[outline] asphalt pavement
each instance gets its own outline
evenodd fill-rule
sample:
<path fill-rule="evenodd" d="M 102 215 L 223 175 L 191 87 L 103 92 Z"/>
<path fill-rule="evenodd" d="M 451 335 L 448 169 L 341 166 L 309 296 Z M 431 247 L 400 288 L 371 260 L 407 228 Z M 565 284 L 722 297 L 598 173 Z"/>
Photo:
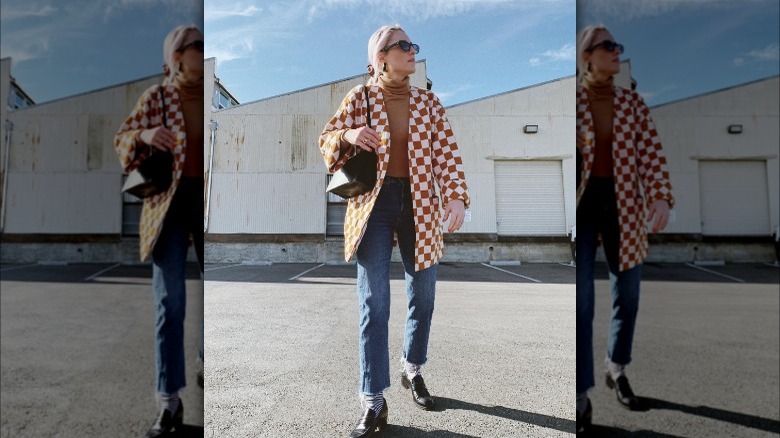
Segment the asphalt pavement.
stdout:
<path fill-rule="evenodd" d="M 594 328 L 595 386 L 589 393 L 593 406 L 593 437 L 776 437 L 780 432 L 780 268 L 767 263 L 731 264 L 720 266 L 699 266 L 692 264 L 648 263 L 644 267 L 632 362 L 626 372 L 634 391 L 643 400 L 644 410 L 639 412 L 628 411 L 617 403 L 614 391 L 605 386 L 604 362 L 611 304 L 606 268 L 601 264 L 597 273 Z"/>
<path fill-rule="evenodd" d="M 436 302 L 429 344 L 429 361 L 422 371 L 438 409 L 426 413 L 413 405 L 410 392 L 400 387 L 399 372 L 406 302 L 401 264 L 391 265 L 391 310 L 390 329 L 391 386 L 385 393 L 389 408 L 388 437 L 469 437 L 566 436 L 575 433 L 573 401 L 575 340 L 574 267 L 556 264 L 489 267 L 479 264 L 446 263 L 439 266 Z M 362 412 L 358 396 L 357 306 L 354 265 L 303 264 L 263 266 L 213 265 L 206 268 L 206 356 L 205 435 L 209 437 L 292 436 L 319 437 L 348 436 Z"/>
<path fill-rule="evenodd" d="M 4 263 L 0 268 L 0 413 L 0 437 L 143 437 L 156 417 L 154 347 L 154 314 L 150 265 L 127 266 L 111 264 L 40 265 L 36 264 L 12 265 Z M 180 393 L 184 408 L 185 437 L 203 437 L 203 390 L 196 385 L 196 361 L 202 325 L 203 297 L 202 282 L 195 263 L 188 266 L 185 330 L 186 377 L 189 385 Z"/>
<path fill-rule="evenodd" d="M 357 307 L 354 265 L 289 264 L 275 265 L 207 265 L 205 295 L 194 263 L 188 273 L 188 316 L 186 321 L 187 387 L 182 391 L 187 436 L 232 437 L 257 436 L 346 437 L 360 415 L 357 369 Z M 777 436 L 780 432 L 780 268 L 768 263 L 712 265 L 649 263 L 643 267 L 642 294 L 632 362 L 626 373 L 646 408 L 638 413 L 623 409 L 604 383 L 602 360 L 605 349 L 610 302 L 606 269 L 598 265 L 595 322 L 596 386 L 590 393 L 594 409 L 594 437 L 662 437 Z M 386 394 L 390 411 L 389 437 L 465 437 L 568 436 L 574 433 L 575 268 L 564 264 L 499 265 L 443 263 L 440 268 L 428 363 L 422 371 L 439 407 L 431 413 L 418 410 L 399 383 L 398 372 L 403 334 L 405 298 L 401 265 L 392 264 L 392 303 L 390 327 L 391 385 Z M 0 265 L 0 291 L 0 437 L 79 436 L 142 437 L 156 415 L 154 396 L 153 315 L 150 267 L 107 264 Z M 204 305 L 206 340 L 206 393 L 195 385 L 196 360 Z"/>

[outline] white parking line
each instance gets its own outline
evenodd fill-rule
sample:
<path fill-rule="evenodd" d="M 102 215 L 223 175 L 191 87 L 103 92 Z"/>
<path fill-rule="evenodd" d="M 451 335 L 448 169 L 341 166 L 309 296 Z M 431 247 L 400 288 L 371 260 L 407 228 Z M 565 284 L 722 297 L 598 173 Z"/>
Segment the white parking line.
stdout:
<path fill-rule="evenodd" d="M 238 266 L 242 266 L 242 264 L 231 264 L 233 265 L 221 266 L 203 270 L 206 272 L 212 271 L 229 268 Z"/>
<path fill-rule="evenodd" d="M 538 283 L 541 283 L 541 281 L 536 279 L 519 274 L 503 269 L 484 263 L 480 263 L 484 266 L 503 272 L 519 277 Z"/>
<path fill-rule="evenodd" d="M 115 268 L 121 265 L 121 263 L 117 263 L 96 273 L 84 279 L 85 282 L 90 281 L 106 272 Z"/>
<path fill-rule="evenodd" d="M 295 276 L 288 279 L 288 281 L 292 281 L 295 280 L 300 277 L 323 266 L 325 266 L 325 263 L 322 263 L 317 266 L 311 268 L 302 272 Z"/>
<path fill-rule="evenodd" d="M 4 272 L 13 270 L 22 269 L 35 266 L 39 266 L 38 265 L 36 262 L 35 264 L 31 264 L 20 266 L 18 266 L 7 268 L 0 270 L 0 272 Z"/>
<path fill-rule="evenodd" d="M 724 274 L 699 266 L 695 265 L 691 263 L 686 263 L 686 265 L 700 270 L 706 272 L 725 278 L 732 280 L 739 283 L 746 283 L 744 280 L 731 276 Z"/>

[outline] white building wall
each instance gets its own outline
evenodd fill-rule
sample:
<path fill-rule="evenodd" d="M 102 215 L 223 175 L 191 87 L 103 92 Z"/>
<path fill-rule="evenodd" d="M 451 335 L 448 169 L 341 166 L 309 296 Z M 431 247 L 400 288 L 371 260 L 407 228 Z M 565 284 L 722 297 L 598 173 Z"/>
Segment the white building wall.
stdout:
<path fill-rule="evenodd" d="M 780 76 L 770 78 L 651 108 L 651 113 L 656 123 L 666 153 L 676 200 L 675 213 L 676 221 L 668 226 L 664 233 L 702 233 L 701 197 L 702 193 L 700 169 L 702 162 L 715 161 L 764 161 L 766 165 L 769 212 L 769 228 L 765 234 L 770 234 L 780 221 L 780 175 L 778 161 L 780 150 L 780 101 Z M 728 134 L 727 126 L 738 123 L 743 126 L 742 134 Z M 731 178 L 730 174 L 724 174 L 723 178 Z"/>
<path fill-rule="evenodd" d="M 122 174 L 114 148 L 114 135 L 144 90 L 163 78 L 157 76 L 16 110 L 3 116 L 14 123 L 10 148 L 5 234 L 120 234 L 122 199 L 121 194 Z"/>
<path fill-rule="evenodd" d="M 318 145 L 319 135 L 350 89 L 366 81 L 367 76 L 358 76 L 341 81 L 244 104 L 210 113 L 207 118 L 218 122 L 214 151 L 208 234 L 325 234 L 327 173 Z M 425 88 L 427 79 L 424 61 L 419 61 L 411 82 L 414 86 Z M 214 58 L 207 60 L 207 77 L 214 72 Z M 205 161 L 209 162 L 210 150 L 206 150 Z"/>
<path fill-rule="evenodd" d="M 449 107 L 447 113 L 460 147 L 472 199 L 472 222 L 463 224 L 462 233 L 496 233 L 495 162 L 504 160 L 561 162 L 564 191 L 564 205 L 566 230 L 570 230 L 576 222 L 574 131 L 576 127 L 575 94 L 576 77 L 571 76 L 503 94 Z M 538 125 L 538 132 L 534 134 L 523 133 L 524 125 Z"/>

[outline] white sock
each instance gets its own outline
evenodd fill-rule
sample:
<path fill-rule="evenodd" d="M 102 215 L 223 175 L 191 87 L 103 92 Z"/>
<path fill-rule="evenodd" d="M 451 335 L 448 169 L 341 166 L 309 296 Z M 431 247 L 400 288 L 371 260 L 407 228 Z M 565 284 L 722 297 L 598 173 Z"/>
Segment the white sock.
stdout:
<path fill-rule="evenodd" d="M 411 380 L 417 375 L 421 375 L 421 371 L 422 365 L 419 365 L 408 362 L 404 359 L 402 359 L 403 365 L 403 372 L 405 372 L 408 379 Z"/>
<path fill-rule="evenodd" d="M 577 400 L 576 406 L 577 412 L 581 416 L 585 411 L 587 407 L 588 398 L 587 395 L 587 391 L 586 391 L 582 393 L 578 393 L 577 396 L 576 400 Z"/>
<path fill-rule="evenodd" d="M 607 358 L 607 368 L 610 373 L 613 380 L 618 380 L 616 379 L 625 374 L 625 365 L 621 365 L 613 362 Z"/>
<path fill-rule="evenodd" d="M 363 399 L 365 406 L 372 409 L 378 415 L 380 414 L 384 406 L 384 401 L 383 392 L 372 394 L 369 393 L 363 394 Z"/>
<path fill-rule="evenodd" d="M 158 396 L 161 408 L 169 411 L 173 414 L 177 413 L 180 403 L 180 398 L 178 392 L 172 393 L 158 393 Z"/>

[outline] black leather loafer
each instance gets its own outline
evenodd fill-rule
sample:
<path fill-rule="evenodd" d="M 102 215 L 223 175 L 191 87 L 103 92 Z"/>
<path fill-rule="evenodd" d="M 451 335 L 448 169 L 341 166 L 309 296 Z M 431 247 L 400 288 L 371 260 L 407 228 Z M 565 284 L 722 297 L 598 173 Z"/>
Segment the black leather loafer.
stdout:
<path fill-rule="evenodd" d="M 641 410 L 641 405 L 639 399 L 635 395 L 625 375 L 620 376 L 615 380 L 613 380 L 610 372 L 606 372 L 606 385 L 611 389 L 615 389 L 617 399 L 620 404 L 626 408 L 632 410 Z"/>
<path fill-rule="evenodd" d="M 173 436 L 174 433 L 177 433 L 181 430 L 183 421 L 183 404 L 180 400 L 179 406 L 175 414 L 173 414 L 167 409 L 162 410 L 160 414 L 150 430 L 146 433 L 145 438 L 159 438 Z"/>
<path fill-rule="evenodd" d="M 387 424 L 388 418 L 388 410 L 387 401 L 383 399 L 385 405 L 378 416 L 373 409 L 367 407 L 354 430 L 350 433 L 350 438 L 360 438 L 376 436 L 382 433 Z"/>
<path fill-rule="evenodd" d="M 592 406 L 590 401 L 588 397 L 586 409 L 581 416 L 578 411 L 576 418 L 576 433 L 580 434 L 581 433 L 585 434 L 589 432 L 590 427 L 592 424 Z"/>
<path fill-rule="evenodd" d="M 427 388 L 421 375 L 417 375 L 410 381 L 405 373 L 402 373 L 401 378 L 401 384 L 406 389 L 411 389 L 412 399 L 417 407 L 426 410 L 432 410 L 434 406 L 434 401 L 427 389 Z"/>

